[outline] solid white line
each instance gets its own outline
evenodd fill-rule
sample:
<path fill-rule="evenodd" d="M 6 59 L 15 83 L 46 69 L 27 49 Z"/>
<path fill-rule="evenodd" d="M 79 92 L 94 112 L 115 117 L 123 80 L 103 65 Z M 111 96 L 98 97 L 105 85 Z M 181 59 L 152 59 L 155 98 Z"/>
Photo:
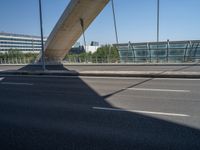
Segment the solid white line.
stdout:
<path fill-rule="evenodd" d="M 152 80 L 165 80 L 178 81 L 200 81 L 200 79 L 193 79 L 179 78 L 155 78 Z"/>
<path fill-rule="evenodd" d="M 98 110 L 113 111 L 117 111 L 126 112 L 127 111 L 137 113 L 146 114 L 159 115 L 170 116 L 185 117 L 189 117 L 189 115 L 185 114 L 170 113 L 160 112 L 147 111 L 135 110 L 127 110 L 121 109 L 111 108 L 97 107 L 91 107 L 94 109 Z"/>
<path fill-rule="evenodd" d="M 160 92 L 190 92 L 190 90 L 178 90 L 164 89 L 155 89 L 141 88 L 128 88 L 127 90 L 141 91 L 147 91 Z"/>
<path fill-rule="evenodd" d="M 85 76 L 79 76 L 79 78 L 86 79 L 107 79 L 120 80 L 139 80 L 148 79 L 150 78 L 146 78 L 132 77 L 99 77 Z"/>
<path fill-rule="evenodd" d="M 27 85 L 32 86 L 34 84 L 30 83 L 23 83 L 9 82 L 1 82 L 1 84 L 6 85 Z"/>

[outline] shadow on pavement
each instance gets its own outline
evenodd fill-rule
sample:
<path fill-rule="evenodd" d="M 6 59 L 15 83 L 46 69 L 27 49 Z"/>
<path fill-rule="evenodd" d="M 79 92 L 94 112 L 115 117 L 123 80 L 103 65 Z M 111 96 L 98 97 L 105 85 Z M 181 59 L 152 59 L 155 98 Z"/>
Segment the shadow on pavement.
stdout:
<path fill-rule="evenodd" d="M 107 102 L 106 97 L 101 96 L 93 89 L 89 86 L 80 78 L 45 78 L 21 77 L 5 77 L 0 84 L 0 149 L 5 150 L 91 150 L 156 150 L 160 149 L 161 150 L 183 150 L 200 149 L 200 130 L 183 125 L 160 119 L 140 114 L 124 111 L 120 112 L 114 111 L 98 110 L 92 109 L 95 107 L 116 108 Z M 7 84 L 9 83 L 25 83 L 23 84 Z"/>
<path fill-rule="evenodd" d="M 125 88 L 119 90 L 104 96 L 103 95 L 104 99 L 106 99 L 117 94 L 122 92 L 130 88 L 133 88 L 140 85 L 150 81 L 154 79 L 155 78 L 147 78 L 149 79 L 145 79 L 144 81 L 137 83 Z"/>
<path fill-rule="evenodd" d="M 24 71 L 42 71 L 43 69 L 41 65 L 27 65 L 23 67 L 17 70 Z M 48 70 L 59 71 L 70 71 L 62 64 L 58 64 L 60 65 L 46 65 L 46 69 Z"/>

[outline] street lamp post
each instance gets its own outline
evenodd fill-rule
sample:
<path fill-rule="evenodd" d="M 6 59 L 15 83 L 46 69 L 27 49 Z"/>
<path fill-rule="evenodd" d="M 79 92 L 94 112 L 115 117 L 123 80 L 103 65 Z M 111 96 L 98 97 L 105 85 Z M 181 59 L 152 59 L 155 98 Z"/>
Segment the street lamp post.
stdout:
<path fill-rule="evenodd" d="M 160 15 L 160 0 L 157 0 L 157 42 L 159 42 L 159 25 L 160 17 L 159 19 Z"/>
<path fill-rule="evenodd" d="M 159 53 L 158 50 L 159 36 L 159 27 L 160 23 L 159 25 L 160 17 L 159 19 L 160 15 L 160 0 L 157 0 L 157 63 L 158 61 L 158 57 Z"/>
<path fill-rule="evenodd" d="M 41 0 L 39 0 L 39 10 L 40 20 L 40 24 L 41 38 L 41 46 L 42 50 L 41 48 L 42 56 L 41 58 L 43 71 L 45 71 L 46 67 L 45 66 L 45 61 L 44 46 L 43 31 L 43 26 L 42 11 L 42 7 Z"/>

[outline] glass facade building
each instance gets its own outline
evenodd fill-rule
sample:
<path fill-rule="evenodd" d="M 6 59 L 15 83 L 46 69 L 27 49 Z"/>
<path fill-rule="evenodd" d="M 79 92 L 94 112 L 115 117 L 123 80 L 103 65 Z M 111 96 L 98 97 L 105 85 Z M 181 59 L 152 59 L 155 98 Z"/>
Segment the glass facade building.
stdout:
<path fill-rule="evenodd" d="M 2 33 L 0 31 L 0 52 L 8 52 L 10 50 L 17 50 L 23 52 L 28 52 L 39 53 L 41 50 L 41 38 L 39 36 L 35 36 L 25 35 L 18 34 Z M 46 41 L 46 38 L 43 40 Z"/>
<path fill-rule="evenodd" d="M 121 44 L 116 45 L 119 51 L 120 59 L 121 63 L 137 63 L 150 62 L 154 63 L 159 62 L 163 63 L 166 62 L 195 62 L 200 60 L 200 40 L 195 40 L 191 41 L 174 41 L 156 42 L 136 43 L 130 43 L 132 42 Z"/>

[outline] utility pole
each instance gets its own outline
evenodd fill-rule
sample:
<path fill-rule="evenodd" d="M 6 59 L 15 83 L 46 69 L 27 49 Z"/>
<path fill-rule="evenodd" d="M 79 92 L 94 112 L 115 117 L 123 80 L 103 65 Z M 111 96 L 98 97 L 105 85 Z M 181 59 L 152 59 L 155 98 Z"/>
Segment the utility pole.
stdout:
<path fill-rule="evenodd" d="M 46 69 L 45 65 L 45 61 L 44 46 L 43 31 L 43 26 L 42 11 L 42 7 L 41 0 L 39 0 L 39 10 L 40 20 L 40 24 L 41 38 L 41 45 L 42 59 L 41 57 L 43 71 L 47 70 Z"/>

